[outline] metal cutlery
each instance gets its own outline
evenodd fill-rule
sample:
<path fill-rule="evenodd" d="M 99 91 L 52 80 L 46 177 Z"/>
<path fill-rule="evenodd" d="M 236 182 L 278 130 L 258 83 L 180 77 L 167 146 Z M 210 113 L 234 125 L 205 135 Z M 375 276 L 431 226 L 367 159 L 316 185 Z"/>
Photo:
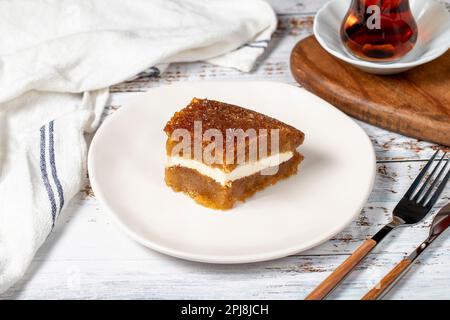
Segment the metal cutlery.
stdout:
<path fill-rule="evenodd" d="M 391 290 L 393 286 L 400 280 L 402 276 L 406 274 L 409 269 L 423 251 L 430 246 L 432 242 L 450 226 L 450 203 L 449 203 L 441 209 L 434 217 L 430 230 L 428 238 L 409 255 L 399 262 L 382 280 L 368 292 L 364 296 L 361 300 L 371 300 L 380 299 Z"/>
<path fill-rule="evenodd" d="M 448 159 L 442 167 L 446 153 L 443 154 L 434 168 L 419 188 L 419 186 L 430 170 L 439 151 L 438 149 L 421 171 L 405 194 L 394 209 L 392 221 L 386 225 L 373 236 L 369 239 L 365 241 L 330 275 L 305 298 L 307 300 L 317 300 L 324 299 L 363 259 L 368 254 L 369 254 L 382 239 L 394 229 L 400 226 L 405 226 L 417 223 L 423 219 L 432 208 L 438 199 L 450 177 L 450 170 L 441 178 L 447 169 L 449 163 Z"/>

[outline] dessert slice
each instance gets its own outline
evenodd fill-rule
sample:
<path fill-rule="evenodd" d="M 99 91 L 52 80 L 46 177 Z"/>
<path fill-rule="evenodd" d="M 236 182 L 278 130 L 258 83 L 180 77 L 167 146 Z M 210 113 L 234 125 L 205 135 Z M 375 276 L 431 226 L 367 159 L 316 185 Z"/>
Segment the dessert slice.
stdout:
<path fill-rule="evenodd" d="M 237 201 L 243 201 L 258 191 L 283 179 L 297 173 L 297 168 L 303 157 L 296 149 L 304 141 L 304 134 L 295 128 L 277 120 L 251 110 L 213 100 L 194 98 L 187 107 L 174 114 L 164 129 L 168 137 L 166 144 L 167 160 L 165 171 L 165 183 L 175 191 L 186 193 L 199 203 L 207 207 L 224 210 L 232 208 Z"/>

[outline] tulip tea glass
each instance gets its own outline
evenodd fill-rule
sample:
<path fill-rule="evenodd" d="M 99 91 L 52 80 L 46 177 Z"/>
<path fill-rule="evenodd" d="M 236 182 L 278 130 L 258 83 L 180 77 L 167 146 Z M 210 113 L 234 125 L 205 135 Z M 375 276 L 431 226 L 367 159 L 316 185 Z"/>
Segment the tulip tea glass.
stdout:
<path fill-rule="evenodd" d="M 408 53 L 414 46 L 416 42 L 418 32 L 416 23 L 410 9 L 409 0 L 353 0 L 341 26 L 340 34 L 343 42 L 348 51 L 353 55 L 363 60 L 378 62 L 391 62 L 399 59 Z"/>

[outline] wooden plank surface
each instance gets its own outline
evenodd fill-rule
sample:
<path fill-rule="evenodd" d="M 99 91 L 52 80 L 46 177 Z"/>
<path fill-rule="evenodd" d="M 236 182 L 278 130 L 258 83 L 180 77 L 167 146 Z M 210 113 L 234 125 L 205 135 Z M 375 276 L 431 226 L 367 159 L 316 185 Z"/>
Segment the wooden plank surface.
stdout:
<path fill-rule="evenodd" d="M 94 298 L 107 299 L 198 298 L 213 299 L 302 299 L 361 243 L 389 220 L 390 212 L 426 161 L 438 146 L 396 134 L 362 123 L 358 122 L 371 138 L 377 155 L 377 175 L 374 189 L 360 216 L 342 232 L 326 243 L 302 253 L 274 261 L 242 265 L 210 265 L 184 261 L 166 256 L 147 249 L 131 240 L 116 228 L 107 214 L 102 211 L 89 186 L 88 181 L 77 197 L 72 201 L 47 241 L 38 252 L 24 278 L 0 297 L 0 299 L 55 299 L 68 298 L 85 299 Z M 150 88 L 177 81 L 230 80 L 270 80 L 296 84 L 289 71 L 289 54 L 296 42 L 311 33 L 313 14 L 327 1 L 323 0 L 270 0 L 279 16 L 280 23 L 268 50 L 252 73 L 244 74 L 234 70 L 210 65 L 202 62 L 174 64 L 159 78 L 143 78 L 117 85 L 111 88 L 113 95 L 104 116 L 109 115 L 137 94 Z M 385 240 L 343 284 L 330 298 L 339 299 L 358 299 L 407 253 L 426 237 L 430 223 L 429 219 L 413 227 L 397 230 Z M 448 284 L 450 280 L 450 238 L 444 234 L 420 259 L 410 272 L 386 298 L 405 299 L 450 299 Z M 441 205 L 450 200 L 450 188 L 446 188 Z"/>

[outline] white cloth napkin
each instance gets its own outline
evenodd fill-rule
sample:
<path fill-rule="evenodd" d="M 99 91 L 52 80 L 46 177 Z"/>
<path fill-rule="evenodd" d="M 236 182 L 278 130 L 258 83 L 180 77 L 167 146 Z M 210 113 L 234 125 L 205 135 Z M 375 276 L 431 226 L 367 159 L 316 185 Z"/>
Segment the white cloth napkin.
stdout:
<path fill-rule="evenodd" d="M 140 73 L 157 74 L 171 62 L 200 60 L 245 71 L 251 70 L 256 59 L 264 51 L 276 26 L 276 18 L 270 6 L 262 0 L 137 0 L 130 1 L 109 0 L 2 0 L 0 4 L 0 292 L 4 291 L 23 276 L 36 251 L 45 240 L 63 208 L 79 190 L 86 173 L 86 159 L 87 147 L 83 134 L 95 131 L 108 97 L 108 86 L 126 80 Z"/>

